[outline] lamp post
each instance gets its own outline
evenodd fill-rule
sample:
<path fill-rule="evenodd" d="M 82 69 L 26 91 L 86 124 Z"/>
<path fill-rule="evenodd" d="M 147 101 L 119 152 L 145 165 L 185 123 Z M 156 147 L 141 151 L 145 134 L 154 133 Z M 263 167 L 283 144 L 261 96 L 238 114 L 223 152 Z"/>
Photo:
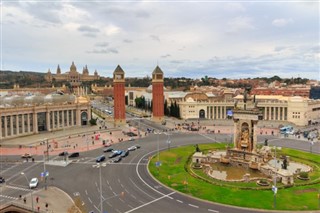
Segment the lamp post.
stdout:
<path fill-rule="evenodd" d="M 102 201 L 103 203 L 102 198 L 102 186 L 101 171 L 101 167 L 100 163 L 97 163 L 97 168 L 99 168 L 99 175 L 100 189 L 100 212 L 103 213 L 103 208 Z"/>
<path fill-rule="evenodd" d="M 159 162 L 159 135 L 162 133 L 160 131 L 153 133 L 157 135 L 157 162 Z"/>
<path fill-rule="evenodd" d="M 32 212 L 34 212 L 34 208 L 33 199 L 33 190 L 31 190 L 31 198 Z M 22 175 L 26 178 L 28 185 L 29 183 L 29 181 L 27 177 L 24 172 L 21 172 L 21 176 Z"/>
<path fill-rule="evenodd" d="M 276 156 L 276 146 L 274 148 L 275 150 L 274 154 L 275 168 L 274 181 L 274 185 L 272 186 L 272 190 L 274 194 L 274 210 L 276 207 L 276 199 L 277 189 L 276 185 L 277 181 L 277 175 L 276 171 L 277 173 L 277 168 L 276 163 L 277 165 Z"/>

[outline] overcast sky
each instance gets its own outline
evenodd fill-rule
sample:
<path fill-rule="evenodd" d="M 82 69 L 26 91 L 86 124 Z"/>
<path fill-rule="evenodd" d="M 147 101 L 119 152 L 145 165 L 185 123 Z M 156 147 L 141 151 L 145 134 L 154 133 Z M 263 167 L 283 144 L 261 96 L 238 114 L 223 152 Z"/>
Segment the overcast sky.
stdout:
<path fill-rule="evenodd" d="M 2 54 L 1 69 L 17 71 L 22 70 L 45 72 L 49 69 L 55 74 L 58 63 L 63 73 L 68 71 L 73 60 L 80 73 L 86 64 L 91 75 L 96 69 L 101 76 L 110 77 L 118 64 L 124 69 L 127 77 L 143 77 L 151 74 L 153 70 L 158 64 L 164 72 L 165 77 L 183 77 L 200 78 L 206 76 L 220 78 L 241 78 L 270 77 L 277 75 L 283 78 L 288 77 L 303 77 L 320 80 L 320 67 L 319 4 L 318 0 L 306 2 L 229 1 L 204 1 L 200 2 L 172 1 L 94 1 L 24 1 L 2 0 L 1 11 L 1 46 Z"/>

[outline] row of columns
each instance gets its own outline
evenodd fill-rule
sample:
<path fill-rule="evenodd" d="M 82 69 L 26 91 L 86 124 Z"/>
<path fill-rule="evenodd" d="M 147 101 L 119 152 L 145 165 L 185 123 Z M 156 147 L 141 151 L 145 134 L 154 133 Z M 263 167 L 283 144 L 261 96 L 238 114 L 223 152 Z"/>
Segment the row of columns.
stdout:
<path fill-rule="evenodd" d="M 35 110 L 34 112 L 30 113 L 2 116 L 0 118 L 0 138 L 5 138 L 15 136 L 33 134 L 38 134 L 38 114 Z M 46 126 L 47 131 L 51 131 L 56 130 L 62 128 L 69 127 L 77 125 L 80 126 L 81 122 L 80 109 L 74 109 L 72 110 L 63 110 L 51 111 L 45 112 L 45 116 Z"/>
<path fill-rule="evenodd" d="M 28 113 L 24 114 L 19 114 L 15 115 L 1 116 L 0 119 L 0 128 L 1 126 L 0 133 L 0 138 L 5 138 L 9 136 L 18 135 L 29 134 L 34 133 L 38 133 L 37 124 L 37 118 L 36 113 Z M 20 128 L 21 125 L 21 130 Z"/>
<path fill-rule="evenodd" d="M 264 110 L 264 120 L 287 120 L 287 107 L 265 107 Z"/>
<path fill-rule="evenodd" d="M 228 116 L 226 114 L 227 110 L 227 106 L 208 106 L 207 109 L 207 119 L 224 119 Z"/>

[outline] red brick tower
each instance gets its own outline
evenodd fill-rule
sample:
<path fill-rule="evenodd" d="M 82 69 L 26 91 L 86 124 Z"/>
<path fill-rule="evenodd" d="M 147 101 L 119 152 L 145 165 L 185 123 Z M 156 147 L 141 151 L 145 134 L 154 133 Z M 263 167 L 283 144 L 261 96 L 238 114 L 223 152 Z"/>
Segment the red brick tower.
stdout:
<path fill-rule="evenodd" d="M 114 119 L 115 125 L 121 124 L 125 124 L 126 123 L 125 110 L 125 81 L 124 74 L 125 74 L 120 65 L 118 65 L 115 70 L 113 74 L 113 82 L 114 102 Z"/>
<path fill-rule="evenodd" d="M 157 66 L 154 70 L 152 74 L 152 96 L 153 120 L 156 122 L 162 122 L 164 118 L 164 92 L 163 87 L 164 89 L 163 73 L 159 66 Z"/>

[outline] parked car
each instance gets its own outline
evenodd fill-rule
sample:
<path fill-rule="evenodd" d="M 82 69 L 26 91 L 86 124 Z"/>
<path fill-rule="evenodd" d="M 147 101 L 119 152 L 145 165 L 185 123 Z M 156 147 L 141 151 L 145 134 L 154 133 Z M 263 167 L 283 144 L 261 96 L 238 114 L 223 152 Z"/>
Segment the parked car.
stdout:
<path fill-rule="evenodd" d="M 105 160 L 105 156 L 103 155 L 100 156 L 96 158 L 96 162 L 101 162 Z"/>
<path fill-rule="evenodd" d="M 137 147 L 136 146 L 132 146 L 128 148 L 129 151 L 133 151 L 137 149 Z"/>
<path fill-rule="evenodd" d="M 21 157 L 24 158 L 32 158 L 32 155 L 28 153 L 23 154 Z"/>
<path fill-rule="evenodd" d="M 73 152 L 75 153 L 71 153 L 69 156 L 69 158 L 78 157 L 80 156 L 80 153 L 78 152 Z"/>
<path fill-rule="evenodd" d="M 64 156 L 68 155 L 68 152 L 66 151 L 59 153 L 59 156 Z"/>
<path fill-rule="evenodd" d="M 107 148 L 103 149 L 103 152 L 112 152 L 113 150 L 113 148 Z"/>
<path fill-rule="evenodd" d="M 121 155 L 119 156 L 124 157 L 128 156 L 130 151 L 128 149 L 127 151 L 123 151 Z"/>
<path fill-rule="evenodd" d="M 132 137 L 131 137 L 127 140 L 129 141 L 133 141 L 136 140 Z"/>
<path fill-rule="evenodd" d="M 138 135 L 132 132 L 128 132 L 127 135 L 130 137 L 136 136 Z"/>
<path fill-rule="evenodd" d="M 112 144 L 109 142 L 105 144 L 104 147 L 110 147 Z"/>
<path fill-rule="evenodd" d="M 29 184 L 30 189 L 35 188 L 37 187 L 39 180 L 38 182 L 38 178 L 32 178 Z"/>
<path fill-rule="evenodd" d="M 121 161 L 122 157 L 120 156 L 119 156 L 112 161 L 116 163 Z"/>
<path fill-rule="evenodd" d="M 4 183 L 5 181 L 6 180 L 2 177 L 0 177 L 0 183 Z"/>

